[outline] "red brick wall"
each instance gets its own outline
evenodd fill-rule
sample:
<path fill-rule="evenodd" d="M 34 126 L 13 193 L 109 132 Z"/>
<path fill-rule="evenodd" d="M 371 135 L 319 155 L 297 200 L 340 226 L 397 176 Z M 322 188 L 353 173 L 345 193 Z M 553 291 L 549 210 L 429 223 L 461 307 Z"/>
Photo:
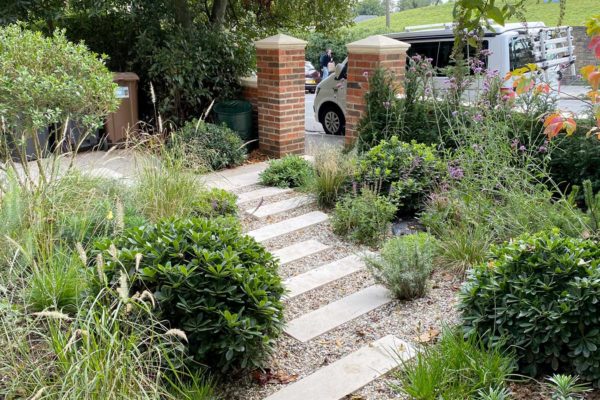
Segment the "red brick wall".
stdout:
<path fill-rule="evenodd" d="M 258 89 L 257 87 L 247 86 L 242 85 L 242 94 L 243 98 L 251 103 L 253 107 L 253 109 L 257 109 L 258 105 Z"/>
<path fill-rule="evenodd" d="M 348 71 L 346 117 L 346 137 L 345 141 L 347 145 L 353 144 L 357 138 L 357 126 L 366 109 L 365 96 L 369 89 L 369 78 L 377 68 L 381 67 L 390 71 L 393 75 L 398 86 L 398 92 L 401 93 L 403 89 L 402 84 L 404 79 L 406 58 L 406 50 L 398 50 L 397 52 L 380 54 L 348 53 Z"/>
<path fill-rule="evenodd" d="M 291 153 L 304 154 L 304 122 L 305 107 L 304 78 L 304 49 L 266 49 L 256 48 L 257 62 L 258 90 L 257 88 L 259 137 L 260 149 L 265 153 L 278 157 Z"/>

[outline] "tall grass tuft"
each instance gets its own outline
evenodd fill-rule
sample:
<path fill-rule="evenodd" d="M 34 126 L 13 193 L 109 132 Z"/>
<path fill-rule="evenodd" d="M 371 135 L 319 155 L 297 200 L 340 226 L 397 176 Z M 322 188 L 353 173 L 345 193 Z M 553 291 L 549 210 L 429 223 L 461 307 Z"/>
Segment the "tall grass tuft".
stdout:
<path fill-rule="evenodd" d="M 214 398 L 213 382 L 201 375 L 193 374 L 184 369 L 185 348 L 182 339 L 175 335 L 168 334 L 168 329 L 159 323 L 152 313 L 152 303 L 149 298 L 136 295 L 124 299 L 115 293 L 114 288 L 106 287 L 97 296 L 80 305 L 73 318 L 56 311 L 41 312 L 26 316 L 15 310 L 0 313 L 3 328 L 0 332 L 0 341 L 6 351 L 0 355 L 0 375 L 12 376 L 11 380 L 0 382 L 0 396 L 7 398 L 24 397 L 31 398 L 42 392 L 42 398 L 57 399 L 113 399 L 165 399 L 170 400 L 181 399 L 208 400 Z"/>
<path fill-rule="evenodd" d="M 143 163 L 133 194 L 138 211 L 151 221 L 155 222 L 163 218 L 176 217 L 185 217 L 191 215 L 194 210 L 198 194 L 204 191 L 204 187 L 198 178 L 188 171 L 175 159 L 159 160 L 155 158 L 150 158 Z"/>
<path fill-rule="evenodd" d="M 309 189 L 316 194 L 318 203 L 320 207 L 327 208 L 333 207 L 339 198 L 344 194 L 348 187 L 353 176 L 355 167 L 355 155 L 345 154 L 339 149 L 332 147 L 326 147 L 318 152 L 315 156 L 314 173 L 310 180 Z"/>
<path fill-rule="evenodd" d="M 504 387 L 504 382 L 513 370 L 513 360 L 511 354 L 507 354 L 495 349 L 489 349 L 476 338 L 465 339 L 461 333 L 457 331 L 445 330 L 439 342 L 424 348 L 414 359 L 403 363 L 403 368 L 393 374 L 400 382 L 391 387 L 396 391 L 417 400 L 456 399 L 466 399 L 477 398 L 478 392 L 486 392 Z"/>
<path fill-rule="evenodd" d="M 77 312 L 77 307 L 81 304 L 86 287 L 87 267 L 78 254 L 72 253 L 63 249 L 57 248 L 51 256 L 41 261 L 41 264 L 33 263 L 33 269 L 28 292 L 28 302 L 33 310 L 39 311 L 49 309 L 59 310 L 71 314 Z"/>

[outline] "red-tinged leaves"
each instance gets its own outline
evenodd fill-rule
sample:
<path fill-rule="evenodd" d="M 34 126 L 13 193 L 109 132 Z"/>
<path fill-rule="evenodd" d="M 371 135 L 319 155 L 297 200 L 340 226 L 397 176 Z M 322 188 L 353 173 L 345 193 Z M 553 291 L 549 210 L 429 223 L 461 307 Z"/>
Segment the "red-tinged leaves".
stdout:
<path fill-rule="evenodd" d="M 598 90 L 600 83 L 600 72 L 596 66 L 592 65 L 588 65 L 581 68 L 580 71 L 583 77 L 589 82 L 592 87 L 594 91 Z"/>
<path fill-rule="evenodd" d="M 549 85 L 545 83 L 540 83 L 542 84 L 538 84 L 535 89 L 535 93 L 538 94 L 544 93 L 547 94 L 550 92 L 550 87 Z"/>
<path fill-rule="evenodd" d="M 600 35 L 598 35 L 593 37 L 592 36 L 589 46 L 588 46 L 590 50 L 594 53 L 595 57 L 600 59 Z"/>
<path fill-rule="evenodd" d="M 534 87 L 535 83 L 533 78 L 523 76 L 513 82 L 513 86 L 517 95 L 521 95 L 528 92 Z"/>
<path fill-rule="evenodd" d="M 593 90 L 598 90 L 598 89 L 600 85 L 600 71 L 597 70 L 590 73 L 587 78 L 588 81 Z"/>
<path fill-rule="evenodd" d="M 568 137 L 575 132 L 577 126 L 575 120 L 571 117 L 566 118 L 557 113 L 555 113 L 550 115 L 545 119 L 544 124 L 544 135 L 545 133 L 549 140 L 555 137 L 562 131 L 566 131 Z"/>

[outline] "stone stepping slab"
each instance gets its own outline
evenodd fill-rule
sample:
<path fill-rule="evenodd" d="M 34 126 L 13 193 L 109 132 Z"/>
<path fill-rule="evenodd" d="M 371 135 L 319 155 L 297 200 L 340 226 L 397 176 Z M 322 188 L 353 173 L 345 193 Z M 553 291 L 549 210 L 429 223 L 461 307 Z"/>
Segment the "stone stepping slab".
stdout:
<path fill-rule="evenodd" d="M 237 195 L 238 197 L 237 203 L 240 204 L 264 198 L 283 194 L 288 193 L 293 191 L 289 188 L 285 189 L 274 187 L 266 187 L 263 188 L 243 193 Z"/>
<path fill-rule="evenodd" d="M 257 208 L 256 207 L 252 208 L 246 210 L 246 212 L 258 218 L 262 218 L 270 216 L 295 209 L 303 206 L 308 205 L 314 202 L 314 197 L 305 195 L 303 195 L 276 202 L 263 205 Z"/>
<path fill-rule="evenodd" d="M 388 335 L 320 369 L 308 376 L 283 388 L 264 400 L 339 400 L 352 393 L 397 367 L 402 361 L 406 361 L 413 357 L 416 353 L 410 344 L 399 339 L 392 335 Z"/>
<path fill-rule="evenodd" d="M 288 335 L 302 342 L 306 342 L 375 309 L 392 301 L 392 297 L 387 289 L 380 285 L 373 285 L 343 298 L 328 304 L 318 309 L 303 315 L 289 322 L 284 330 Z"/>
<path fill-rule="evenodd" d="M 248 186 L 259 184 L 259 177 L 260 171 L 254 171 L 236 175 L 228 176 L 222 176 L 213 178 L 206 181 L 206 185 L 213 188 L 218 188 L 228 190 L 232 190 L 243 187 Z"/>
<path fill-rule="evenodd" d="M 328 217 L 325 213 L 319 211 L 315 211 L 309 213 L 273 224 L 267 225 L 258 229 L 248 232 L 247 235 L 252 236 L 256 241 L 261 242 L 302 229 L 327 221 Z"/>
<path fill-rule="evenodd" d="M 271 253 L 280 260 L 280 264 L 284 265 L 292 262 L 328 249 L 330 246 L 321 243 L 311 238 L 310 240 L 304 241 L 274 251 Z"/>
<path fill-rule="evenodd" d="M 360 256 L 356 255 L 351 255 L 344 258 L 328 264 L 323 265 L 301 274 L 288 279 L 284 281 L 284 285 L 289 291 L 287 295 L 290 299 L 334 281 L 364 269 L 365 264 Z"/>

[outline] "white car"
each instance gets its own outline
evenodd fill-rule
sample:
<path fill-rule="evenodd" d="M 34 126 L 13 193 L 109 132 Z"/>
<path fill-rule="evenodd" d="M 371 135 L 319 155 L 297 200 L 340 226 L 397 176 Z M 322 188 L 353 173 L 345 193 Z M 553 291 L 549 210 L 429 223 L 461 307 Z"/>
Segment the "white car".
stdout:
<path fill-rule="evenodd" d="M 491 70 L 497 70 L 501 78 L 507 73 L 530 63 L 534 63 L 545 72 L 545 79 L 551 86 L 556 87 L 561 76 L 561 68 L 565 65 L 569 65 L 573 75 L 575 58 L 571 27 L 546 28 L 543 22 L 531 22 L 526 24 L 520 23 L 508 24 L 504 26 L 494 25 L 492 30 L 486 32 L 482 42 L 482 49 L 487 49 L 489 54 L 484 60 L 486 67 Z M 448 86 L 447 79 L 442 73 L 441 69 L 449 65 L 454 42 L 453 24 L 438 24 L 407 27 L 405 32 L 388 34 L 388 37 L 412 44 L 407 53 L 408 57 L 418 54 L 432 59 L 432 65 L 440 72 L 434 79 L 434 88 L 441 89 Z M 326 133 L 334 135 L 343 135 L 345 131 L 346 85 L 346 60 L 336 66 L 336 71 L 318 85 L 314 102 L 315 117 L 323 126 Z M 505 90 L 512 90 L 512 82 L 507 80 Z M 468 46 L 465 51 L 469 54 Z"/>

